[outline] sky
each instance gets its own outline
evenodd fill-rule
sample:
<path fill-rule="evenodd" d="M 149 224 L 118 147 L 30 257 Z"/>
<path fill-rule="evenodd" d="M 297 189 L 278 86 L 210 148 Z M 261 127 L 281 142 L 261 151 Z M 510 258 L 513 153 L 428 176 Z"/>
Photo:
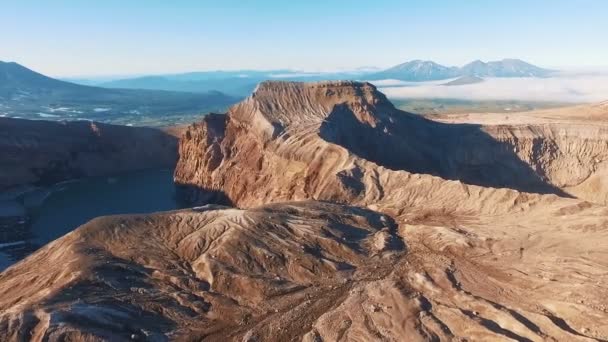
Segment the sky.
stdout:
<path fill-rule="evenodd" d="M 608 19 L 608 0 L 469 0 L 465 1 L 447 0 L 408 1 L 404 0 L 310 0 L 306 1 L 272 0 L 243 1 L 233 0 L 94 0 L 0 0 L 0 60 L 17 62 L 42 73 L 56 77 L 155 74 L 210 70 L 267 69 L 288 69 L 314 71 L 344 70 L 370 66 L 388 67 L 413 59 L 433 60 L 446 65 L 461 65 L 476 59 L 491 60 L 506 58 L 519 58 L 544 67 L 591 68 L 608 66 Z"/>

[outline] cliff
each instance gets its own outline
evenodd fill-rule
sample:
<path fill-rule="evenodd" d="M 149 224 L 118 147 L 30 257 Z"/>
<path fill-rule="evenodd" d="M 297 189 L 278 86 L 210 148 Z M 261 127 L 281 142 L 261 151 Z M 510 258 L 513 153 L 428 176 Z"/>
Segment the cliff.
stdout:
<path fill-rule="evenodd" d="M 307 170 L 302 177 L 318 177 L 317 165 L 328 167 L 327 159 L 348 159 L 351 155 L 391 170 L 433 175 L 474 185 L 564 196 L 572 196 L 598 203 L 607 203 L 608 188 L 602 181 L 608 155 L 608 126 L 590 122 L 575 125 L 557 122 L 505 124 L 480 124 L 467 119 L 451 123 L 430 120 L 395 109 L 387 99 L 370 84 L 345 82 L 306 84 L 271 82 L 261 84 L 251 97 L 233 108 L 224 116 L 207 117 L 202 123 L 190 127 L 180 144 L 180 158 L 175 175 L 176 182 L 183 185 L 185 196 L 195 200 L 197 189 L 223 189 L 237 205 L 242 195 L 225 187 L 226 183 L 238 189 L 263 187 L 286 190 L 283 186 L 270 185 L 262 175 L 272 175 L 273 170 L 286 170 L 291 176 L 299 165 L 305 165 L 299 171 Z M 301 182 L 300 188 L 291 188 L 292 193 L 282 196 L 273 192 L 262 198 L 258 193 L 256 204 L 279 200 L 318 198 L 306 192 Z M 247 172 L 238 172 L 230 167 L 239 157 L 244 159 L 238 166 L 249 168 Z M 290 160 L 289 166 L 284 165 L 286 158 Z M 347 165 L 334 165 L 339 169 Z M 336 174 L 341 170 L 330 170 Z"/>
<path fill-rule="evenodd" d="M 172 167 L 177 160 L 177 137 L 159 130 L 150 128 L 119 126 L 86 121 L 76 122 L 55 122 L 0 118 L 0 149 L 3 153 L 0 157 L 0 190 L 5 190 L 11 187 L 28 184 L 32 185 L 45 185 L 73 178 L 114 174 L 138 169 Z"/>

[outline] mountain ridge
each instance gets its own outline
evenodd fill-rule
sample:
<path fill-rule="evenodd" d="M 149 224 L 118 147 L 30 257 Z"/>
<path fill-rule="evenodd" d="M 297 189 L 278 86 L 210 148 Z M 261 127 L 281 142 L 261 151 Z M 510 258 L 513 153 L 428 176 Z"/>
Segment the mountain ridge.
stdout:
<path fill-rule="evenodd" d="M 202 92 L 212 90 L 216 90 L 235 96 L 248 96 L 258 83 L 267 80 L 302 81 L 306 82 L 347 79 L 366 80 L 396 79 L 404 81 L 416 81 L 416 82 L 448 79 L 463 76 L 475 76 L 473 72 L 464 72 L 465 67 L 444 66 L 429 60 L 413 60 L 382 70 L 378 70 L 370 68 L 356 69 L 352 71 L 336 72 L 306 72 L 282 69 L 274 70 L 247 70 L 187 72 L 176 74 L 147 75 L 135 77 L 130 77 L 100 83 L 96 85 L 111 88 L 148 89 L 158 89 L 180 91 Z M 485 63 L 480 61 L 475 61 L 468 64 L 480 62 L 485 71 L 479 73 L 478 77 L 524 77 L 543 77 L 549 75 L 551 70 L 536 67 L 519 59 L 505 59 L 498 61 Z M 521 66 L 522 70 L 507 69 L 514 64 Z M 504 64 L 505 72 L 498 72 L 501 68 L 501 63 Z"/>
<path fill-rule="evenodd" d="M 99 121 L 107 121 L 119 120 L 136 122 L 147 117 L 157 117 L 161 115 L 194 114 L 222 109 L 236 101 L 236 99 L 216 91 L 201 93 L 175 92 L 164 90 L 113 89 L 77 84 L 56 79 L 46 76 L 14 62 L 0 62 L 0 114 L 4 116 L 34 119 L 63 120 L 89 119 Z"/>
<path fill-rule="evenodd" d="M 371 75 L 371 80 L 394 79 L 404 81 L 428 81 L 448 79 L 450 78 L 467 76 L 472 77 L 545 77 L 550 75 L 554 71 L 536 66 L 519 59 L 509 58 L 498 61 L 494 61 L 484 62 L 480 60 L 473 61 L 461 67 L 448 67 L 431 61 L 415 60 L 404 63 Z"/>

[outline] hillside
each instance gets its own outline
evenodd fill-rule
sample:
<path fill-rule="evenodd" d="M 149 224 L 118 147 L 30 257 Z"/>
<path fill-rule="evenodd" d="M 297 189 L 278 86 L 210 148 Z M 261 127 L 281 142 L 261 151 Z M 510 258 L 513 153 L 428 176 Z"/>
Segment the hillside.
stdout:
<path fill-rule="evenodd" d="M 364 69 L 347 72 L 301 72 L 290 70 L 270 70 L 266 71 L 250 70 L 193 72 L 169 75 L 156 75 L 122 79 L 100 83 L 99 86 L 110 88 L 145 89 L 198 92 L 206 92 L 211 90 L 220 91 L 231 96 L 242 97 L 248 96 L 255 88 L 257 84 L 263 81 L 275 79 L 280 80 L 303 81 L 335 80 L 344 79 L 361 78 L 370 73 Z"/>
<path fill-rule="evenodd" d="M 200 114 L 211 111 L 223 109 L 236 101 L 232 98 L 216 91 L 211 91 L 201 94 L 178 92 L 125 89 L 110 89 L 79 85 L 54 79 L 35 72 L 16 63 L 0 62 L 0 116 L 15 117 L 34 119 L 61 120 L 87 119 L 108 122 L 115 122 L 136 124 L 149 118 L 185 114 Z"/>

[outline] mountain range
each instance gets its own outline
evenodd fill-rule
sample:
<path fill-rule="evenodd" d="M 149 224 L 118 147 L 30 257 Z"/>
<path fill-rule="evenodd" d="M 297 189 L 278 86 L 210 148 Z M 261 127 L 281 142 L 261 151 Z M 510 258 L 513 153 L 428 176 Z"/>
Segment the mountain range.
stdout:
<path fill-rule="evenodd" d="M 432 61 L 416 60 L 410 61 L 370 75 L 369 80 L 394 79 L 404 81 L 424 81 L 441 80 L 458 77 L 546 77 L 555 71 L 536 66 L 518 59 L 504 59 L 499 61 L 495 61 L 485 62 L 477 60 L 460 67 L 450 67 L 441 65 Z"/>
<path fill-rule="evenodd" d="M 233 96 L 244 97 L 254 90 L 257 84 L 266 80 L 301 81 L 340 80 L 346 79 L 355 80 L 369 80 L 374 81 L 388 79 L 417 82 L 449 79 L 467 76 L 471 80 L 475 77 L 547 77 L 554 71 L 538 67 L 518 59 L 504 59 L 500 61 L 483 62 L 478 60 L 461 67 L 450 67 L 441 65 L 432 61 L 414 60 L 383 70 L 364 68 L 348 72 L 314 73 L 280 69 L 263 71 L 249 70 L 192 72 L 179 74 L 153 75 L 107 81 L 100 81 L 96 83 L 90 80 L 74 80 L 74 82 L 85 84 L 94 84 L 102 87 L 197 92 L 219 91 Z M 467 78 L 463 78 L 458 84 L 467 84 Z"/>
<path fill-rule="evenodd" d="M 251 70 L 217 71 L 190 72 L 179 74 L 143 76 L 96 83 L 99 87 L 116 88 L 163 90 L 195 92 L 218 91 L 238 97 L 245 97 L 253 91 L 258 83 L 268 80 L 311 81 L 353 79 L 359 79 L 370 73 L 368 69 L 358 70 L 347 72 L 307 72 L 280 69 L 267 71 Z"/>
<path fill-rule="evenodd" d="M 147 118 L 155 118 L 173 115 L 198 114 L 223 109 L 237 100 L 218 91 L 211 91 L 195 93 L 160 90 L 125 89 L 111 89 L 95 86 L 87 86 L 50 78 L 13 62 L 0 62 L 0 116 L 19 117 L 33 119 L 84 119 L 111 122 L 119 120 L 119 123 L 136 123 Z"/>

